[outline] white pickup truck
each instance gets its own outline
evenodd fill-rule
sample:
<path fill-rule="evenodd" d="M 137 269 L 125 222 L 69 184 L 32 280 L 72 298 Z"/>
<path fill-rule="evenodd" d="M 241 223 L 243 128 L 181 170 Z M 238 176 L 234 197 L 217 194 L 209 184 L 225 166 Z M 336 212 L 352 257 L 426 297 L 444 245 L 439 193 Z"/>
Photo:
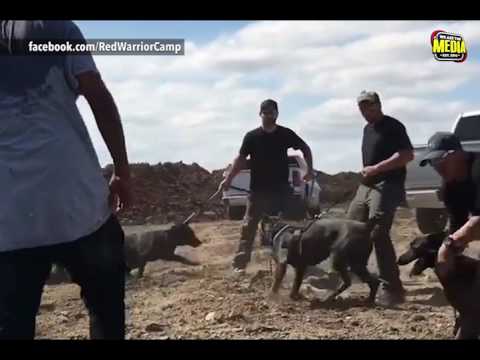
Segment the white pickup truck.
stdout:
<path fill-rule="evenodd" d="M 288 155 L 289 169 L 289 182 L 293 190 L 293 194 L 297 201 L 293 202 L 297 204 L 301 204 L 299 211 L 307 210 L 313 215 L 320 213 L 320 196 L 321 188 L 315 179 L 307 183 L 303 181 L 303 177 L 307 172 L 307 165 L 303 157 L 296 155 Z M 248 192 L 235 189 L 236 188 L 249 190 L 250 186 L 250 169 L 248 168 L 241 171 L 232 181 L 233 187 L 223 192 L 222 199 L 229 219 L 234 220 L 238 220 L 242 219 L 245 213 L 247 200 L 248 196 Z M 225 171 L 229 171 L 229 166 Z"/>
<path fill-rule="evenodd" d="M 407 167 L 406 190 L 408 207 L 415 209 L 417 223 L 420 230 L 424 233 L 428 233 L 440 231 L 446 227 L 448 220 L 447 214 L 440 190 L 441 184 L 441 178 L 431 166 L 420 167 L 419 163 L 423 156 L 426 150 L 426 145 L 415 146 L 414 150 L 415 158 Z M 465 151 L 474 152 L 480 152 L 480 111 L 472 111 L 474 112 L 463 113 L 458 116 L 451 131 L 458 136 Z"/>

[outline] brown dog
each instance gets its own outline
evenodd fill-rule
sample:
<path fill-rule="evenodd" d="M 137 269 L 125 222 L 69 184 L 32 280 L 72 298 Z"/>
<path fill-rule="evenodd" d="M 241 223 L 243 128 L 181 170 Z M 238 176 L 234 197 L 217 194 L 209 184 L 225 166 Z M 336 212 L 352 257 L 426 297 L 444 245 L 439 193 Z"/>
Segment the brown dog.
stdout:
<path fill-rule="evenodd" d="M 457 339 L 478 339 L 480 331 L 480 261 L 476 259 L 463 255 L 456 255 L 453 263 L 452 270 L 445 274 L 437 271 L 437 253 L 442 243 L 448 234 L 442 232 L 417 237 L 410 244 L 410 248 L 398 258 L 398 265 L 405 265 L 415 261 L 412 269 L 410 275 L 418 275 L 428 268 L 433 268 L 444 290 L 444 294 L 448 301 L 459 313 L 454 329 L 454 334 Z"/>

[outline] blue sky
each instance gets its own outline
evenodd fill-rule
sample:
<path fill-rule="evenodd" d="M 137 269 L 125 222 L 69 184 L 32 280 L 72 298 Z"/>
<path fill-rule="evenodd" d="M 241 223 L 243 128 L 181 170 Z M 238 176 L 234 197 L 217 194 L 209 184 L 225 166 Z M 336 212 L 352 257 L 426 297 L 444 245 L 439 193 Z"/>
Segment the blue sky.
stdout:
<path fill-rule="evenodd" d="M 250 22 L 245 21 L 76 21 L 83 32 L 85 37 L 90 38 L 182 38 L 199 44 L 203 44 L 214 39 L 223 33 L 228 34 L 236 31 Z"/>
<path fill-rule="evenodd" d="M 355 97 L 363 89 L 377 90 L 382 97 L 384 112 L 403 121 L 414 144 L 423 143 L 436 130 L 449 128 L 459 112 L 479 109 L 477 91 L 480 75 L 480 21 L 445 22 L 423 21 L 254 21 L 76 21 L 86 38 L 185 38 L 187 55 L 179 57 L 145 56 L 94 56 L 95 60 L 117 103 L 124 125 L 130 161 L 155 163 L 170 161 L 196 162 L 210 170 L 226 167 L 235 155 L 245 132 L 259 125 L 258 106 L 265 97 L 279 100 L 280 110 L 279 123 L 292 128 L 312 146 L 315 168 L 330 173 L 347 170 L 358 171 L 361 167 L 360 144 L 364 123 L 355 104 Z M 441 63 L 434 60 L 428 40 L 432 31 L 438 29 L 459 33 L 465 37 L 469 55 L 466 63 Z M 79 104 L 102 165 L 111 162 L 87 104 L 82 98 Z"/>

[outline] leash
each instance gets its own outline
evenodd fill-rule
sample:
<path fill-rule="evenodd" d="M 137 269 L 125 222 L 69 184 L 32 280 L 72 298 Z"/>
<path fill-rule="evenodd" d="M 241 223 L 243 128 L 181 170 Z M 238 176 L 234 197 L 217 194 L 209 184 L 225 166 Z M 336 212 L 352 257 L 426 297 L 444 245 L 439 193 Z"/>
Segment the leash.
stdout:
<path fill-rule="evenodd" d="M 183 223 L 186 224 L 188 224 L 192 219 L 193 218 L 198 215 L 203 211 L 203 208 L 206 204 L 207 203 L 217 196 L 221 191 L 221 189 L 219 189 L 214 193 L 206 200 L 201 204 L 200 204 L 199 208 L 200 208 L 198 212 L 196 211 L 192 212 L 188 217 Z"/>

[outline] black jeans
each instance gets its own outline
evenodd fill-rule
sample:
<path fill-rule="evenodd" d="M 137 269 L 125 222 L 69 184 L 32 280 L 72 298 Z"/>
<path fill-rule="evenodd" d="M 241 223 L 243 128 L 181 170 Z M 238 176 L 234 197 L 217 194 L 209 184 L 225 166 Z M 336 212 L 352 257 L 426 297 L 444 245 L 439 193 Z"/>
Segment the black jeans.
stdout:
<path fill-rule="evenodd" d="M 249 196 L 246 211 L 241 230 L 241 237 L 239 243 L 238 248 L 233 260 L 233 267 L 244 269 L 250 261 L 254 241 L 259 223 L 263 215 L 278 215 L 278 213 L 285 213 L 290 205 L 292 200 L 292 194 L 293 190 L 289 186 L 285 186 L 275 190 L 259 192 L 252 192 Z"/>
<path fill-rule="evenodd" d="M 112 216 L 96 231 L 90 235 L 73 242 L 64 244 L 5 252 L 0 253 L 0 339 L 33 339 L 35 335 L 35 325 L 44 285 L 54 262 L 64 266 L 70 274 L 73 282 L 77 283 L 81 288 L 81 296 L 88 310 L 90 319 L 90 338 L 95 339 L 124 339 L 125 335 L 125 284 L 124 235 L 123 231 L 116 217 Z"/>

